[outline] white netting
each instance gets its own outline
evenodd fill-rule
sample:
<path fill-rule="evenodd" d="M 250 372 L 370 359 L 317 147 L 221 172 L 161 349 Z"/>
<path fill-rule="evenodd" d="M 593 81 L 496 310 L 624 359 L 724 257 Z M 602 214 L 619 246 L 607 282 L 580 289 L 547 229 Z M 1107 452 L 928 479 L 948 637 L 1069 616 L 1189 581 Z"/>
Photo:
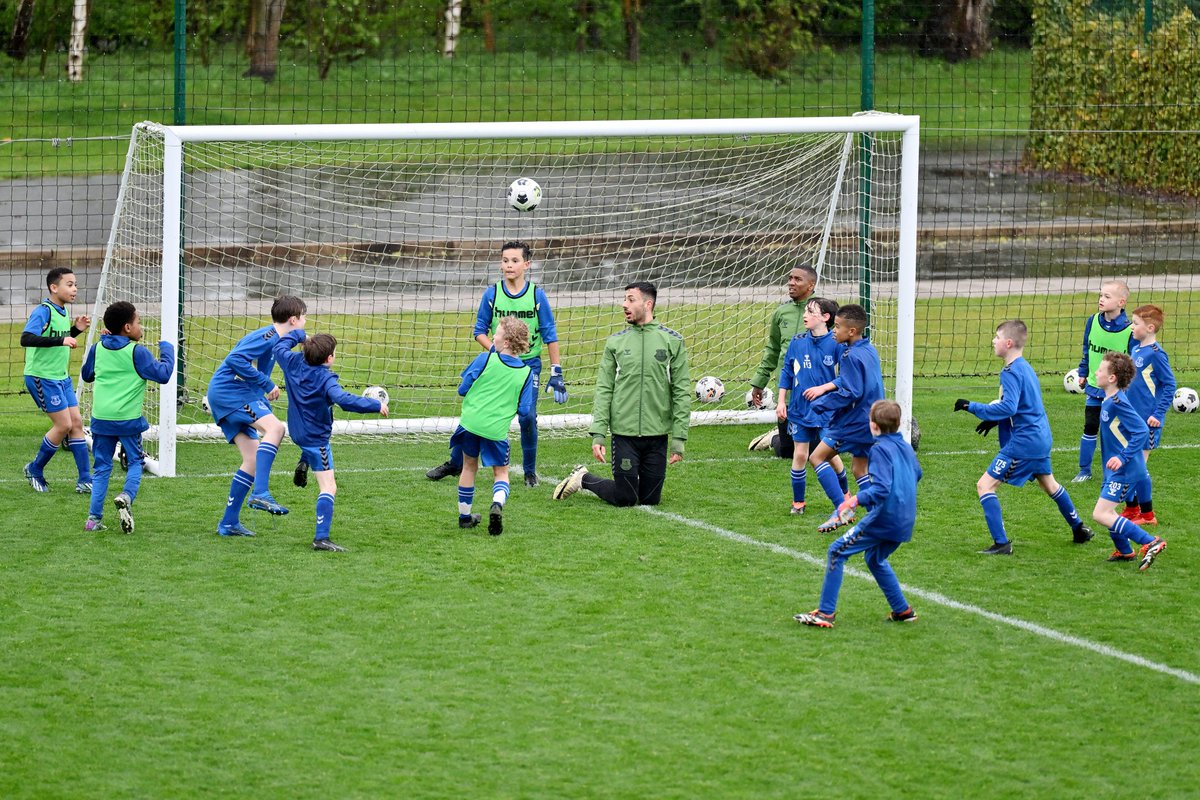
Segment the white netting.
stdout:
<path fill-rule="evenodd" d="M 783 300 L 786 273 L 795 265 L 817 265 L 822 276 L 817 295 L 870 304 L 872 331 L 892 387 L 895 345 L 900 196 L 900 133 L 851 134 L 836 132 L 803 134 L 414 140 L 189 142 L 183 144 L 182 269 L 180 273 L 180 436 L 217 435 L 199 404 L 212 371 L 242 334 L 269 321 L 269 305 L 278 294 L 297 294 L 309 304 L 309 332 L 330 332 L 339 339 L 336 369 L 348 391 L 381 384 L 390 392 L 392 419 L 384 423 L 347 415 L 338 431 L 350 433 L 445 431 L 458 410 L 458 374 L 479 351 L 471 333 L 482 291 L 499 278 L 499 248 L 507 240 L 523 240 L 534 249 L 529 279 L 545 288 L 554 311 L 571 398 L 565 407 L 540 399 L 543 429 L 580 427 L 590 411 L 595 372 L 605 338 L 624 325 L 619 305 L 625 284 L 646 279 L 659 286 L 657 320 L 685 335 L 692 376 L 718 375 L 730 389 L 721 403 L 694 407 L 702 421 L 738 418 L 744 389 L 757 366 L 772 308 Z M 163 131 L 147 123 L 136 130 L 97 309 L 116 299 L 131 299 L 143 313 L 149 342 L 159 338 L 163 228 Z M 521 214 L 505 205 L 505 190 L 514 177 L 536 178 L 546 194 L 538 210 Z M 282 419 L 286 395 L 276 409 Z"/>

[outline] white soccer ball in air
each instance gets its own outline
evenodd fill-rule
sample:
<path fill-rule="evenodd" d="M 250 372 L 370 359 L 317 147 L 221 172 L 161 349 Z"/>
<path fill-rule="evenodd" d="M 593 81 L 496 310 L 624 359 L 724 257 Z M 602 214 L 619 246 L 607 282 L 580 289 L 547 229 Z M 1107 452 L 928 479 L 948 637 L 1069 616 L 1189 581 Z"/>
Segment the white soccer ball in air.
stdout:
<path fill-rule="evenodd" d="M 388 404 L 389 400 L 389 395 L 385 387 L 374 385 L 366 388 L 363 392 L 363 396 L 369 399 L 377 400 L 383 404 Z"/>
<path fill-rule="evenodd" d="M 695 392 L 697 400 L 703 403 L 714 403 L 719 401 L 723 397 L 725 390 L 724 384 L 720 379 L 713 376 L 704 376 L 696 383 Z"/>
<path fill-rule="evenodd" d="M 542 189 L 536 181 L 530 178 L 518 178 L 511 183 L 507 192 L 507 201 L 515 209 L 522 212 L 532 211 L 538 206 L 542 199 Z"/>
<path fill-rule="evenodd" d="M 773 393 L 771 387 L 764 387 L 762 390 L 762 398 L 761 402 L 756 404 L 753 399 L 754 389 L 748 390 L 745 396 L 745 402 L 747 407 L 751 409 L 758 410 L 768 408 L 773 408 Z"/>
<path fill-rule="evenodd" d="M 1200 405 L 1200 397 L 1194 389 L 1186 387 L 1179 387 L 1175 393 L 1172 404 L 1174 410 L 1181 413 L 1190 413 L 1195 412 Z"/>
<path fill-rule="evenodd" d="M 1064 388 L 1067 393 L 1078 394 L 1083 393 L 1083 387 L 1080 385 L 1078 369 L 1074 367 L 1064 375 L 1063 382 Z"/>

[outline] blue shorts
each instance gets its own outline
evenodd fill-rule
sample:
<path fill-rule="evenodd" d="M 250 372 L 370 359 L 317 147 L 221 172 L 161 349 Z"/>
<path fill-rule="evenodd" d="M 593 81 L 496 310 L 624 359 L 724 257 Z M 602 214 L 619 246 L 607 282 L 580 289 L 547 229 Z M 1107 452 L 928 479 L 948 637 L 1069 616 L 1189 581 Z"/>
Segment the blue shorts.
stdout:
<path fill-rule="evenodd" d="M 310 468 L 315 472 L 326 471 L 332 471 L 334 467 L 331 445 L 325 444 L 317 447 L 309 447 L 301 446 L 301 459 L 308 464 Z"/>
<path fill-rule="evenodd" d="M 808 443 L 812 445 L 821 441 L 820 428 L 805 426 L 795 422 L 788 420 L 788 432 L 794 443 Z"/>
<path fill-rule="evenodd" d="M 273 414 L 271 407 L 263 398 L 243 405 L 240 409 L 231 413 L 216 421 L 228 442 L 233 443 L 236 436 L 240 433 L 244 433 L 254 440 L 260 437 L 253 424 L 262 418 Z"/>
<path fill-rule="evenodd" d="M 481 465 L 487 467 L 508 466 L 510 456 L 510 447 L 507 439 L 498 441 L 481 437 L 467 430 L 460 425 L 452 436 L 450 442 L 451 449 L 457 448 L 466 456 L 479 459 Z"/>
<path fill-rule="evenodd" d="M 1123 482 L 1124 477 L 1115 477 L 1106 469 L 1105 474 L 1101 486 L 1100 499 L 1118 503 L 1125 499 L 1130 493 L 1131 484 Z"/>
<path fill-rule="evenodd" d="M 836 439 L 831 434 L 826 434 L 821 436 L 821 442 L 827 445 L 840 454 L 848 454 L 854 457 L 867 457 L 870 450 L 874 444 L 873 440 L 865 443 Z"/>
<path fill-rule="evenodd" d="M 1002 451 L 994 459 L 987 469 L 988 475 L 1004 483 L 1015 486 L 1021 486 L 1036 476 L 1052 474 L 1051 461 L 1049 456 L 1031 459 L 1013 458 Z"/>
<path fill-rule="evenodd" d="M 78 406 L 78 401 L 70 378 L 56 380 L 25 375 L 25 381 L 26 387 L 40 410 L 46 413 L 53 413 Z"/>

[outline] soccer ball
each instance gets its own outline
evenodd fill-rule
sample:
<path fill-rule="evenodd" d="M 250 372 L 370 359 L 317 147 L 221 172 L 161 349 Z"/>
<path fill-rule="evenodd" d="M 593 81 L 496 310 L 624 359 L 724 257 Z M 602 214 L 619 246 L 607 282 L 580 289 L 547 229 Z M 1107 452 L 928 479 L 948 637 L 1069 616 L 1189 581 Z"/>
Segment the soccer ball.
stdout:
<path fill-rule="evenodd" d="M 1084 391 L 1079 382 L 1079 374 L 1077 368 L 1073 368 L 1064 375 L 1063 382 L 1064 388 L 1066 392 L 1074 394 L 1080 394 Z"/>
<path fill-rule="evenodd" d="M 753 396 L 753 389 L 747 391 L 745 398 L 746 406 L 750 409 L 759 410 L 773 407 L 773 393 L 770 387 L 764 387 L 762 390 L 762 399 L 760 404 L 754 403 Z"/>
<path fill-rule="evenodd" d="M 1172 404 L 1173 409 L 1180 413 L 1190 413 L 1195 412 L 1200 405 L 1200 396 L 1198 396 L 1196 390 L 1186 387 L 1179 387 L 1175 393 Z"/>
<path fill-rule="evenodd" d="M 921 430 L 917 420 L 915 417 L 910 417 L 910 445 L 915 452 L 919 450 L 919 445 L 921 437 Z"/>
<path fill-rule="evenodd" d="M 722 381 L 714 376 L 704 376 L 696 384 L 695 389 L 696 399 L 703 403 L 714 403 L 720 401 L 724 394 L 725 389 Z"/>
<path fill-rule="evenodd" d="M 515 209 L 522 212 L 532 211 L 538 206 L 542 198 L 542 189 L 536 181 L 530 178 L 518 178 L 511 183 L 507 191 L 507 201 Z"/>
<path fill-rule="evenodd" d="M 363 392 L 363 396 L 369 399 L 377 400 L 386 405 L 389 401 L 389 395 L 387 391 L 384 387 L 375 385 L 367 387 Z"/>
<path fill-rule="evenodd" d="M 211 414 L 211 407 L 207 393 L 201 398 L 200 405 L 205 414 Z"/>

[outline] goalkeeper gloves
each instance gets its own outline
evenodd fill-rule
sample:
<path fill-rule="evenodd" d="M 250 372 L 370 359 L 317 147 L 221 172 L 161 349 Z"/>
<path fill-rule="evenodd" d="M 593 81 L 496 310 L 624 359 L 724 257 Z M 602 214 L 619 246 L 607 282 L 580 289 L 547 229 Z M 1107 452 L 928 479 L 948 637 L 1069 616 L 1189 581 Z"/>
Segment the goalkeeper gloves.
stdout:
<path fill-rule="evenodd" d="M 998 426 L 999 421 L 992 421 L 984 420 L 979 423 L 975 429 L 978 434 L 986 437 L 991 430 Z"/>
<path fill-rule="evenodd" d="M 960 398 L 955 401 L 954 408 L 955 412 L 961 411 L 968 410 L 971 401 L 964 399 Z"/>
<path fill-rule="evenodd" d="M 560 404 L 565 403 L 568 398 L 568 394 L 564 378 L 563 371 L 560 365 L 554 363 L 550 370 L 550 376 L 547 382 L 546 389 L 547 393 L 553 392 L 554 401 Z"/>
<path fill-rule="evenodd" d="M 858 502 L 857 495 L 847 495 L 841 504 L 838 506 L 837 511 L 839 515 L 855 508 L 858 506 Z"/>

